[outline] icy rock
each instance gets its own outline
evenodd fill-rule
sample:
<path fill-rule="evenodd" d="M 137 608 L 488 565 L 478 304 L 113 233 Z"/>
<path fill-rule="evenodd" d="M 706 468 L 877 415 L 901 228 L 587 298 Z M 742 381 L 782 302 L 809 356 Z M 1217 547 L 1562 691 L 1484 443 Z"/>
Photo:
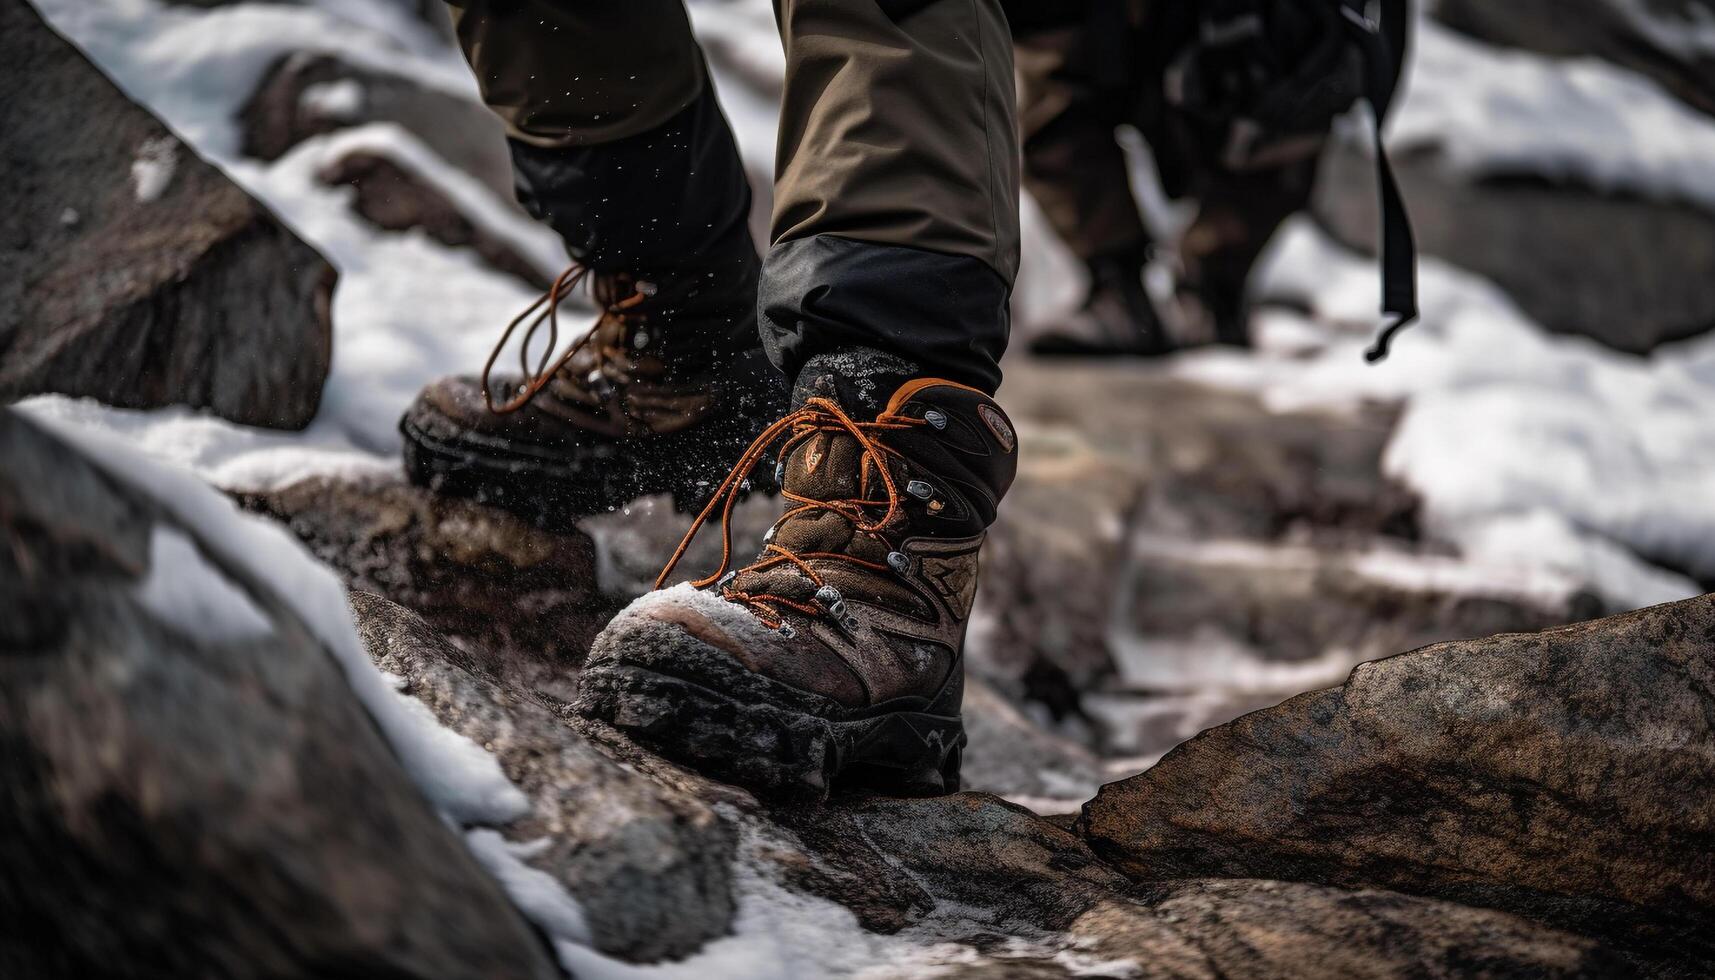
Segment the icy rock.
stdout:
<path fill-rule="evenodd" d="M 457 205 L 430 181 L 424 180 L 407 167 L 379 152 L 357 151 L 345 155 L 322 170 L 318 178 L 328 185 L 353 187 L 355 210 L 365 219 L 385 231 L 420 230 L 434 240 L 451 247 L 469 247 L 493 269 L 515 276 L 538 289 L 546 290 L 553 280 L 517 251 L 503 237 L 490 233 L 483 225 L 462 214 Z"/>
<path fill-rule="evenodd" d="M 6 230 L 0 237 L 0 399 L 45 392 L 90 396 L 124 408 L 190 404 L 246 424 L 293 428 L 305 426 L 316 412 L 331 358 L 329 307 L 335 272 L 327 262 L 248 195 L 128 99 L 72 46 L 48 28 L 26 2 L 0 4 L 0 72 L 10 95 L 0 107 L 0 131 L 7 133 L 0 173 L 10 191 Z M 78 220 L 61 220 L 70 206 Z"/>
<path fill-rule="evenodd" d="M 0 847 L 0 972 L 8 976 L 225 976 L 556 977 L 545 949 L 420 792 L 356 696 L 341 665 L 273 585 L 226 560 L 201 528 L 184 524 L 156 498 L 7 410 L 0 414 L 0 595 Z"/>
<path fill-rule="evenodd" d="M 590 539 L 576 530 L 546 531 L 503 510 L 461 498 L 438 495 L 394 479 L 349 480 L 314 476 L 276 490 L 237 494 L 241 506 L 281 521 L 353 589 L 380 594 L 423 615 L 437 629 L 466 644 L 491 672 L 527 678 L 528 687 L 569 698 L 570 672 L 582 661 L 594 637 L 618 606 L 595 588 L 595 554 Z"/>
<path fill-rule="evenodd" d="M 1525 914 L 1651 954 L 1715 965 L 1715 823 L 1715 597 L 1703 597 L 1550 631 L 1441 644 L 1362 666 L 1340 687 L 1307 694 L 1195 737 L 1140 776 L 1110 785 L 1086 806 L 1078 827 L 1098 853 L 1140 880 L 1204 876 L 1280 878 L 1349 887 L 1381 887 Z"/>
<path fill-rule="evenodd" d="M 361 633 L 378 668 L 403 679 L 401 691 L 428 706 L 441 723 L 490 751 L 530 800 L 530 813 L 501 829 L 518 843 L 538 842 L 525 863 L 554 877 L 579 902 L 598 950 L 638 962 L 683 957 L 729 930 L 734 908 L 729 874 L 735 843 L 734 829 L 706 803 L 615 763 L 580 734 L 562 704 L 518 684 L 518 679 L 485 673 L 475 657 L 450 644 L 413 613 L 378 596 L 356 593 L 351 599 Z"/>

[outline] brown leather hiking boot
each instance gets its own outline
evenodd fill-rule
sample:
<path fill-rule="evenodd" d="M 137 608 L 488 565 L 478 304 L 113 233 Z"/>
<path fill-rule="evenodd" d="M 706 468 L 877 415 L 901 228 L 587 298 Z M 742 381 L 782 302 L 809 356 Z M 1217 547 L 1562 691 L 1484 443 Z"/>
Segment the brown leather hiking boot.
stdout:
<path fill-rule="evenodd" d="M 1016 470 L 1016 439 L 1008 419 L 989 396 L 961 385 L 929 378 L 899 386 L 880 413 L 849 413 L 855 399 L 816 396 L 766 430 L 746 452 L 657 581 L 658 590 L 696 533 L 718 510 L 728 559 L 710 578 L 645 595 L 620 614 L 597 639 L 583 675 L 576 711 L 612 724 L 671 757 L 759 789 L 820 798 L 838 775 L 906 794 L 956 792 L 964 733 L 960 715 L 963 643 L 976 592 L 979 548 Z M 729 572 L 731 539 L 726 523 L 738 486 L 776 443 L 781 445 L 782 494 L 790 503 L 754 562 Z"/>
<path fill-rule="evenodd" d="M 683 508 L 699 506 L 710 494 L 709 470 L 732 458 L 787 402 L 785 383 L 765 359 L 755 331 L 754 259 L 741 271 L 719 275 L 686 273 L 653 281 L 617 274 L 592 274 L 576 266 L 506 329 L 481 377 L 450 377 L 427 386 L 401 420 L 407 474 L 418 484 L 504 506 L 544 524 L 557 525 L 613 508 L 644 494 L 670 492 Z M 560 337 L 558 305 L 587 278 L 601 314 L 594 327 L 556 356 L 553 351 Z M 522 326 L 518 375 L 494 375 L 494 364 Z M 533 342 L 544 330 L 548 336 L 533 366 L 529 361 Z"/>

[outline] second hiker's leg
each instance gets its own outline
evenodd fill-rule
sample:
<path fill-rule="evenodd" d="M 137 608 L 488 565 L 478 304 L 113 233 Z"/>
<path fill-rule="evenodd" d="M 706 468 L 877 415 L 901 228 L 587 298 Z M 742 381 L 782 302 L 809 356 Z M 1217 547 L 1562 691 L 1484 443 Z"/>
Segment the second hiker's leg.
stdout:
<path fill-rule="evenodd" d="M 1011 49 L 1004 18 L 995 0 L 777 0 L 787 62 L 773 235 L 761 286 L 761 333 L 775 363 L 796 379 L 793 412 L 772 428 L 727 478 L 722 496 L 731 496 L 774 447 L 788 504 L 751 563 L 726 561 L 700 582 L 647 595 L 622 613 L 597 640 L 581 681 L 578 710 L 613 723 L 678 759 L 762 787 L 818 796 L 835 776 L 873 780 L 896 792 L 936 793 L 958 789 L 964 638 L 976 590 L 978 551 L 1016 468 L 1017 436 L 993 398 L 1008 328 L 1007 303 L 1018 259 L 1017 144 Z"/>
<path fill-rule="evenodd" d="M 519 197 L 529 211 L 558 231 L 587 277 L 601 316 L 587 345 L 547 377 L 533 378 L 535 360 L 518 373 L 476 377 L 447 378 L 427 388 L 403 420 L 408 471 L 421 482 L 481 497 L 544 517 L 562 519 L 611 508 L 643 492 L 673 491 L 689 503 L 710 466 L 735 453 L 783 403 L 755 335 L 755 286 L 759 260 L 747 226 L 751 191 L 679 0 L 634 0 L 621 4 L 570 3 L 563 0 L 460 0 L 454 10 L 456 33 L 487 103 L 506 124 Z M 586 330 L 588 320 L 567 310 L 559 337 L 562 348 Z M 516 363 L 526 328 L 519 328 L 504 353 L 499 372 Z M 531 347 L 533 358 L 547 341 L 545 326 Z"/>
<path fill-rule="evenodd" d="M 1016 36 L 1021 92 L 1024 183 L 1058 236 L 1088 270 L 1089 290 L 1081 307 L 1063 320 L 1046 326 L 1030 343 L 1033 353 L 1066 355 L 1163 354 L 1169 347 L 1167 336 L 1142 282 L 1151 243 L 1132 192 L 1127 158 L 1116 137 L 1116 128 L 1134 118 L 1138 98 L 1137 39 L 1129 3 L 1107 0 L 1072 13 L 1066 20 Z"/>

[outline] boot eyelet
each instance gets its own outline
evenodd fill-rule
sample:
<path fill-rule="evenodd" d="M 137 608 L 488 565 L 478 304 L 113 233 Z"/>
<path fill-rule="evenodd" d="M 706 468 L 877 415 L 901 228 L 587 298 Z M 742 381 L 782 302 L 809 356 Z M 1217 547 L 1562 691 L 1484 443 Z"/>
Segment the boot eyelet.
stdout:
<path fill-rule="evenodd" d="M 919 499 L 927 499 L 933 495 L 934 489 L 929 483 L 919 480 L 911 480 L 908 484 L 906 488 L 907 493 Z"/>
<path fill-rule="evenodd" d="M 860 625 L 858 619 L 854 616 L 847 616 L 842 620 L 842 624 L 847 631 L 855 633 Z"/>
<path fill-rule="evenodd" d="M 783 622 L 777 630 L 778 635 L 787 640 L 793 639 L 796 635 L 795 629 L 789 624 Z"/>
<path fill-rule="evenodd" d="M 717 592 L 723 592 L 737 577 L 737 571 L 729 571 L 720 578 L 715 584 L 715 588 Z"/>
<path fill-rule="evenodd" d="M 901 552 L 893 551 L 886 556 L 886 561 L 890 568 L 897 574 L 904 575 L 908 573 L 911 565 L 910 558 Z"/>
<path fill-rule="evenodd" d="M 944 430 L 947 424 L 947 416 L 942 412 L 935 409 L 930 409 L 925 412 L 923 418 L 927 422 L 936 430 Z"/>
<path fill-rule="evenodd" d="M 927 505 L 927 510 L 930 515 L 939 515 L 945 508 L 945 504 L 939 500 L 930 500 Z"/>
<path fill-rule="evenodd" d="M 783 487 L 786 473 L 786 466 L 784 460 L 778 460 L 774 472 L 774 478 L 776 485 Z"/>

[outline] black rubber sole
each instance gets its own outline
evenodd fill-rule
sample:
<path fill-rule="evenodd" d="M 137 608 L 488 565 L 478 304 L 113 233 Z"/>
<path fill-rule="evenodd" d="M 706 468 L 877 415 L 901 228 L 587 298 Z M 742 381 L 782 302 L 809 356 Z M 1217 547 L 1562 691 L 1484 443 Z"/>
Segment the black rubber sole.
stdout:
<path fill-rule="evenodd" d="M 441 420 L 418 420 L 408 413 L 400 422 L 405 473 L 411 482 L 444 494 L 469 498 L 506 509 L 544 528 L 565 529 L 584 517 L 615 510 L 644 495 L 669 494 L 680 511 L 700 510 L 761 425 L 741 419 L 703 426 L 670 436 L 600 443 L 583 449 L 574 456 L 488 439 L 467 432 L 444 437 L 451 425 Z M 775 492 L 771 465 L 758 466 L 747 491 Z"/>
<path fill-rule="evenodd" d="M 832 718 L 764 698 L 733 696 L 704 683 L 632 664 L 604 661 L 585 669 L 573 709 L 583 716 L 605 722 L 664 756 L 708 774 L 790 802 L 820 802 L 834 789 L 859 789 L 899 796 L 938 796 L 959 791 L 962 750 L 967 741 L 960 716 L 878 709 L 862 717 Z"/>

